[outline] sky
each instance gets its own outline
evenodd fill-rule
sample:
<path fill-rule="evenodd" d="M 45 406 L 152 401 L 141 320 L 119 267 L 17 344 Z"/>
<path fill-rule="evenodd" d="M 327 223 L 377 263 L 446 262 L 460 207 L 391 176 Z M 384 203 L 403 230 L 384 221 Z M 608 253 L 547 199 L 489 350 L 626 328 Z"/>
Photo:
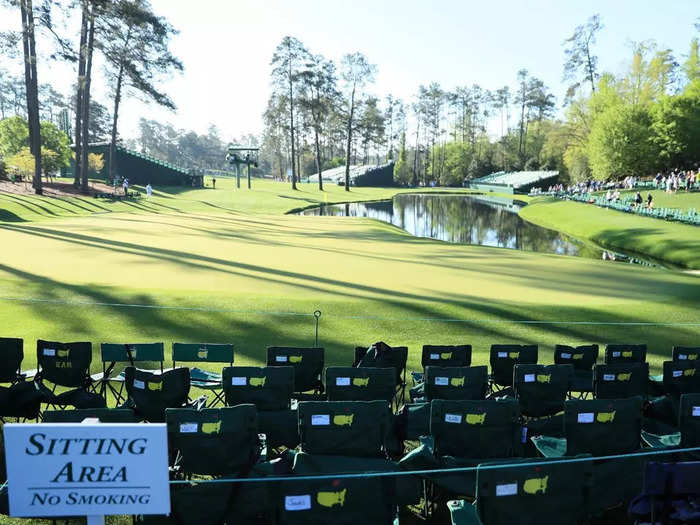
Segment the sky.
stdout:
<path fill-rule="evenodd" d="M 133 97 L 125 101 L 120 112 L 122 138 L 135 137 L 140 117 L 170 122 L 177 127 L 204 133 L 211 124 L 218 126 L 225 140 L 263 130 L 262 116 L 270 91 L 270 60 L 276 46 L 286 34 L 300 39 L 310 50 L 339 62 L 343 54 L 360 50 L 378 68 L 376 81 L 368 90 L 381 98 L 390 94 L 410 102 L 421 85 L 436 81 L 445 89 L 477 83 L 488 90 L 515 84 L 517 70 L 525 68 L 544 81 L 561 103 L 567 86 L 562 81 L 562 67 L 565 59 L 562 42 L 592 15 L 600 12 L 604 26 L 595 49 L 603 71 L 622 72 L 631 55 L 631 42 L 653 39 L 663 48 L 671 48 L 681 62 L 693 37 L 700 36 L 692 24 L 700 17 L 700 0 L 468 0 L 196 0 L 151 0 L 155 12 L 166 17 L 180 32 L 172 41 L 172 51 L 184 62 L 185 72 L 166 80 L 163 85 L 179 108 L 173 113 L 144 103 Z M 70 66 L 42 61 L 38 74 L 40 83 L 51 82 L 56 89 L 65 93 L 75 80 L 75 73 Z M 19 14 L 0 8 L 0 31 L 19 23 Z M 109 102 L 103 81 L 93 83 L 93 94 L 103 103 Z M 20 64 L 2 55 L 0 67 L 19 68 Z"/>

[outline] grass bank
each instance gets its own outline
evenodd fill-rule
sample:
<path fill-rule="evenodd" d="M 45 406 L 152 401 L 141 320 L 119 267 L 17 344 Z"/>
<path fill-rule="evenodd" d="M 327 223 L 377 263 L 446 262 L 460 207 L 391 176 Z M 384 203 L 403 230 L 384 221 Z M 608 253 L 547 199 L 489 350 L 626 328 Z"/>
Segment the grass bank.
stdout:
<path fill-rule="evenodd" d="M 566 201 L 550 197 L 543 197 L 532 200 L 530 204 L 520 211 L 520 215 L 528 221 L 584 239 L 588 239 L 604 247 L 653 257 L 687 269 L 700 269 L 700 228 L 622 212 L 614 210 L 600 208 L 590 204 Z M 700 194 L 694 194 L 682 202 L 686 205 L 699 201 L 696 207 L 700 208 Z"/>

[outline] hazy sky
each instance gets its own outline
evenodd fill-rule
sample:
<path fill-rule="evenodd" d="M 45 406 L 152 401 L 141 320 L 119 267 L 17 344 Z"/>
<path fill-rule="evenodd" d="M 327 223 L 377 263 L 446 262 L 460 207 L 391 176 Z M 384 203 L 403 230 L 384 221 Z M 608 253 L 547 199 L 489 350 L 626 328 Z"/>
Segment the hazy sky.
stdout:
<path fill-rule="evenodd" d="M 262 116 L 269 93 L 269 63 L 275 47 L 286 34 L 299 38 L 311 51 L 338 61 L 345 52 L 362 51 L 379 68 L 375 84 L 369 89 L 381 98 L 390 93 L 410 101 L 420 85 L 436 80 L 446 89 L 477 83 L 490 90 L 515 83 L 517 69 L 524 68 L 545 81 L 561 102 L 566 87 L 561 82 L 563 58 L 562 41 L 592 14 L 600 13 L 605 26 L 596 49 L 602 69 L 619 73 L 630 56 L 630 42 L 653 39 L 662 47 L 670 47 L 682 61 L 692 37 L 698 35 L 692 24 L 700 15 L 700 0 L 520 0 L 427 0 L 286 0 L 151 0 L 157 13 L 166 16 L 181 33 L 172 40 L 172 51 L 184 61 L 185 73 L 167 81 L 167 89 L 179 107 L 175 114 L 132 100 L 126 102 L 121 113 L 121 134 L 127 137 L 134 135 L 140 116 L 170 121 L 178 127 L 204 132 L 211 123 L 219 127 L 226 139 L 246 133 L 259 133 L 262 128 Z M 76 74 L 67 67 L 55 64 L 39 68 L 39 81 L 45 83 L 51 81 L 56 89 L 66 93 Z M 19 22 L 19 14 L 0 9 L 0 30 Z M 99 101 L 107 102 L 101 80 L 93 88 Z M 0 67 L 10 67 L 8 57 L 2 57 Z"/>

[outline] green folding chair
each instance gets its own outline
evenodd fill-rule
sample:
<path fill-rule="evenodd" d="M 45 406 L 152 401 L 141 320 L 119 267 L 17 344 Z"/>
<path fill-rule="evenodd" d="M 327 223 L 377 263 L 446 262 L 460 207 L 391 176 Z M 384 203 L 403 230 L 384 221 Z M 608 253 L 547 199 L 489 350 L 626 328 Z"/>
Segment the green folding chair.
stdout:
<path fill-rule="evenodd" d="M 533 345 L 493 344 L 490 351 L 491 380 L 492 384 L 500 387 L 512 387 L 513 383 L 513 368 L 515 364 L 537 364 L 538 356 L 538 345 Z"/>
<path fill-rule="evenodd" d="M 665 361 L 663 364 L 663 390 L 665 394 L 673 397 L 678 398 L 683 394 L 700 394 L 700 361 L 694 360 L 680 360 L 678 361 Z"/>
<path fill-rule="evenodd" d="M 596 399 L 620 399 L 641 396 L 643 399 L 647 397 L 649 378 L 649 367 L 647 363 L 631 361 L 623 362 L 618 361 L 616 364 L 596 364 L 594 367 L 594 395 Z"/>
<path fill-rule="evenodd" d="M 570 400 L 565 403 L 564 426 L 565 437 L 539 436 L 530 438 L 538 451 L 547 458 L 553 458 L 583 454 L 590 454 L 596 457 L 627 454 L 640 451 L 642 416 L 642 396 L 623 399 Z M 609 508 L 628 502 L 641 491 L 643 470 L 645 462 L 643 458 L 633 456 L 628 458 L 594 459 L 593 484 L 591 491 L 591 513 L 597 513 Z"/>
<path fill-rule="evenodd" d="M 66 343 L 50 341 L 37 340 L 37 361 L 38 369 L 35 379 L 44 393 L 46 402 L 53 408 L 58 407 L 73 406 L 77 408 L 105 408 L 104 398 L 91 391 L 92 381 L 90 375 L 90 366 L 92 358 L 92 344 L 88 342 L 76 342 Z M 59 389 L 64 391 L 57 394 Z"/>
<path fill-rule="evenodd" d="M 486 460 L 502 459 L 522 456 L 523 448 L 519 406 L 514 398 L 493 400 L 433 400 L 430 404 L 430 435 L 422 438 L 420 446 L 407 454 L 399 463 L 404 470 L 414 470 L 474 467 Z M 449 494 L 473 495 L 475 491 L 475 472 L 468 471 L 454 474 L 432 474 L 424 476 L 424 505 L 422 512 L 424 517 L 430 516 L 441 499 L 439 491 Z"/>
<path fill-rule="evenodd" d="M 572 364 L 559 365 L 515 364 L 513 383 L 515 395 L 519 403 L 521 413 L 526 416 L 536 418 L 554 415 L 563 410 L 565 401 L 571 386 L 573 375 L 573 368 Z"/>
<path fill-rule="evenodd" d="M 44 411 L 42 419 L 42 423 L 80 423 L 87 419 L 98 419 L 100 423 L 135 423 L 140 422 L 132 409 L 103 408 L 99 409 L 88 409 L 60 410 Z"/>
<path fill-rule="evenodd" d="M 128 399 L 125 408 L 133 408 L 137 415 L 148 422 L 165 422 L 165 409 L 170 408 L 184 408 L 188 406 L 190 386 L 189 368 L 177 368 L 158 373 L 147 370 L 141 370 L 129 365 L 124 371 L 125 375 L 125 388 L 128 395 Z M 201 402 L 197 404 L 201 406 Z"/>
<path fill-rule="evenodd" d="M 449 367 L 470 367 L 472 358 L 472 345 L 423 345 L 422 350 L 421 364 L 423 372 L 411 372 L 414 384 L 423 381 L 426 366 Z"/>
<path fill-rule="evenodd" d="M 461 367 L 457 366 L 443 367 L 428 365 L 425 369 L 425 401 L 429 402 L 436 399 L 455 400 L 484 400 L 488 389 L 488 370 L 487 366 Z"/>
<path fill-rule="evenodd" d="M 295 385 L 295 393 L 298 398 L 302 398 L 304 393 L 312 392 L 311 398 L 316 397 L 323 393 L 323 385 L 321 381 L 321 375 L 324 365 L 324 348 L 302 347 L 283 347 L 271 346 L 267 348 L 267 366 L 288 366 L 293 367 L 294 371 Z"/>
<path fill-rule="evenodd" d="M 484 463 L 479 465 L 476 475 L 476 498 L 473 504 L 463 500 L 454 500 L 447 503 L 453 525 L 539 525 L 546 523 L 561 525 L 575 525 L 587 517 L 588 497 L 592 479 L 593 462 L 583 456 L 573 463 L 562 461 L 540 464 L 543 460 L 526 459 L 528 466 L 517 466 L 518 461 L 509 461 L 508 467 L 498 463 Z"/>
<path fill-rule="evenodd" d="M 647 344 L 607 344 L 605 351 L 605 364 L 613 364 L 623 362 L 637 362 L 642 363 L 646 362 Z"/>
<path fill-rule="evenodd" d="M 574 373 L 571 386 L 571 392 L 576 392 L 583 398 L 589 393 L 593 393 L 593 367 L 597 361 L 599 352 L 599 348 L 597 344 L 575 346 L 562 345 L 556 344 L 554 351 L 554 363 L 562 365 L 571 364 L 574 368 Z"/>
<path fill-rule="evenodd" d="M 642 439 L 647 446 L 658 449 L 673 448 L 691 448 L 700 446 L 700 393 L 694 393 L 690 394 L 682 394 L 680 397 L 678 413 L 678 431 L 665 434 L 658 434 L 642 430 L 641 435 Z M 700 460 L 700 453 L 689 452 L 675 457 L 665 457 L 665 461 L 678 460 L 692 460 L 696 461 Z"/>
<path fill-rule="evenodd" d="M 295 388 L 295 368 L 288 366 L 249 367 L 236 367 L 225 367 L 222 372 L 222 378 L 225 401 L 227 406 L 252 403 L 258 408 L 258 427 L 260 432 L 265 434 L 265 444 L 270 449 L 281 447 L 295 448 L 299 443 L 298 420 L 297 410 L 290 410 L 292 396 Z"/>
<path fill-rule="evenodd" d="M 5 422 L 5 418 L 32 419 L 38 418 L 44 396 L 32 380 L 37 370 L 22 372 L 21 367 L 23 359 L 23 340 L 19 338 L 0 338 L 0 382 L 9 386 L 0 386 L 0 421 Z"/>
<path fill-rule="evenodd" d="M 381 401 L 304 401 L 299 403 L 298 410 L 301 451 L 312 454 L 364 457 L 384 457 L 386 453 L 386 446 L 390 423 L 390 410 L 386 402 Z"/>
<path fill-rule="evenodd" d="M 161 341 L 156 343 L 101 343 L 101 350 L 102 372 L 91 376 L 98 386 L 100 394 L 107 400 L 109 393 L 115 398 L 115 406 L 121 405 L 125 400 L 124 392 L 125 378 L 124 370 L 115 370 L 119 366 L 124 367 L 128 365 L 134 366 L 137 364 L 142 367 L 148 364 L 155 364 L 162 373 L 164 369 L 164 345 Z"/>
<path fill-rule="evenodd" d="M 273 488 L 273 502 L 280 525 L 297 525 L 318 524 L 353 525 L 359 523 L 390 525 L 397 523 L 398 505 L 411 503 L 418 495 L 416 480 L 408 480 L 404 477 L 374 477 L 352 478 L 342 477 L 342 474 L 351 474 L 396 471 L 396 464 L 381 458 L 331 456 L 315 455 L 299 452 L 294 457 L 293 474 L 288 481 L 277 483 Z M 338 474 L 337 478 L 316 480 L 303 478 L 308 476 Z M 295 481 L 294 476 L 305 477 Z"/>
<path fill-rule="evenodd" d="M 186 363 L 223 363 L 233 367 L 234 355 L 234 346 L 230 344 L 192 343 L 172 343 L 173 368 L 177 368 L 177 362 Z M 190 367 L 190 386 L 213 393 L 213 398 L 206 406 L 210 408 L 218 404 L 225 404 L 221 374 L 197 367 Z"/>
<path fill-rule="evenodd" d="M 258 436 L 257 409 L 252 403 L 233 407 L 195 409 L 166 409 L 165 417 L 168 433 L 168 443 L 171 450 L 177 451 L 175 465 L 186 477 L 191 475 L 230 476 L 236 477 L 247 474 L 253 464 L 259 460 L 261 450 Z"/>
<path fill-rule="evenodd" d="M 259 411 L 282 410 L 290 408 L 291 400 L 295 386 L 295 368 L 287 366 L 277 366 L 259 367 L 238 366 L 234 367 L 225 367 L 222 372 L 224 399 L 227 406 L 251 403 L 255 405 Z"/>
<path fill-rule="evenodd" d="M 404 346 L 390 346 L 382 342 L 378 342 L 368 347 L 355 347 L 355 359 L 353 366 L 361 368 L 367 367 L 374 368 L 394 368 L 396 375 L 396 384 L 395 403 L 397 407 L 404 403 L 405 398 L 406 376 L 406 368 L 408 352 L 408 348 Z"/>
<path fill-rule="evenodd" d="M 396 388 L 396 376 L 393 368 L 372 368 L 366 367 L 362 368 L 348 367 L 326 367 L 325 372 L 325 386 L 328 401 L 364 401 L 385 400 L 388 404 L 392 402 Z"/>
<path fill-rule="evenodd" d="M 674 346 L 672 350 L 672 361 L 694 361 L 699 359 L 700 355 L 700 347 L 678 346 Z"/>

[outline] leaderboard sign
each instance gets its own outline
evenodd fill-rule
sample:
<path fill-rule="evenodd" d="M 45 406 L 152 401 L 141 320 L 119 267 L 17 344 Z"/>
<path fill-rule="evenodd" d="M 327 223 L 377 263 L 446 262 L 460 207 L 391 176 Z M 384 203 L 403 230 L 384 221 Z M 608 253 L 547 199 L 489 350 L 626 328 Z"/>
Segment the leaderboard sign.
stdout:
<path fill-rule="evenodd" d="M 18 517 L 86 516 L 130 514 L 170 514 L 166 426 L 162 424 L 83 424 L 8 424 L 4 426 L 10 515 Z"/>

